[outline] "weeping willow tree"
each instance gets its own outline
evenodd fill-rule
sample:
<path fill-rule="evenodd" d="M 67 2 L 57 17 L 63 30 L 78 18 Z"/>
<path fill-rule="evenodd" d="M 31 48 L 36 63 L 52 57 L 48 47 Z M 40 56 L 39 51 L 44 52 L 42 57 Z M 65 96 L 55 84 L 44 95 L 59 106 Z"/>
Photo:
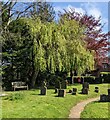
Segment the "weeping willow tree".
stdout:
<path fill-rule="evenodd" d="M 20 75 L 20 79 L 27 79 L 28 77 L 31 88 L 32 87 L 34 87 L 36 80 L 37 76 L 42 72 L 46 72 L 51 74 L 53 73 L 66 71 L 71 73 L 71 72 L 76 70 L 78 74 L 82 73 L 86 70 L 87 66 L 89 69 L 93 69 L 94 62 L 93 53 L 87 50 L 86 47 L 86 43 L 82 40 L 85 36 L 83 34 L 85 27 L 80 27 L 78 22 L 71 20 L 63 19 L 63 22 L 59 20 L 59 23 L 51 22 L 42 23 L 40 19 L 39 18 L 33 19 L 35 20 L 28 18 L 21 18 L 17 20 L 16 20 L 11 23 L 9 27 L 9 31 L 15 36 L 17 36 L 12 39 L 16 38 L 14 42 L 13 49 L 11 50 L 15 50 L 16 54 L 16 57 L 14 57 L 14 66 Z M 17 62 L 19 59 L 19 65 L 18 62 Z"/>
<path fill-rule="evenodd" d="M 76 71 L 79 75 L 84 72 L 87 68 L 91 69 L 95 68 L 93 67 L 94 65 L 94 59 L 93 55 L 95 54 L 91 53 L 87 48 L 86 50 L 86 43 L 81 39 L 84 39 L 85 36 L 84 35 L 85 25 L 84 27 L 80 27 L 80 24 L 77 22 L 73 20 L 68 20 L 65 18 L 64 17 L 62 21 L 62 18 L 59 23 L 59 24 L 61 35 L 62 33 L 66 41 L 65 47 L 66 49 L 66 57 L 65 61 L 67 64 L 67 66 L 66 66 L 70 71 L 71 75 L 73 74 L 72 71 Z"/>

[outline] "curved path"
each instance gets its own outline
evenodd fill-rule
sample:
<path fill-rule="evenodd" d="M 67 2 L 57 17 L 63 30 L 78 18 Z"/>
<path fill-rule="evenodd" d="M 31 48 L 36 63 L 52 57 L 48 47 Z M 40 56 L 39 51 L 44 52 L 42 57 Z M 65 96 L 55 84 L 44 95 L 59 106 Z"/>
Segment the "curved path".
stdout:
<path fill-rule="evenodd" d="M 78 118 L 80 119 L 80 115 L 81 113 L 84 109 L 84 108 L 88 103 L 99 100 L 99 97 L 95 98 L 91 98 L 87 100 L 85 100 L 79 103 L 70 110 L 69 118 Z M 77 119 L 77 120 L 78 120 L 79 119 Z"/>

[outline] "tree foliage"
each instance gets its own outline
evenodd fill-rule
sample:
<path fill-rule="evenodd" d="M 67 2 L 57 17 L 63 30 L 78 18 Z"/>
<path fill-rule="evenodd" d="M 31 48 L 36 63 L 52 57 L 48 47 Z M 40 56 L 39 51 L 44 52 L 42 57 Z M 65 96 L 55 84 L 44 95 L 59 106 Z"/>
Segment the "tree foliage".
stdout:
<path fill-rule="evenodd" d="M 83 27 L 81 26 L 85 26 L 84 36 L 85 35 L 86 37 L 82 40 L 86 41 L 87 45 L 87 49 L 89 49 L 91 51 L 95 51 L 94 58 L 95 56 L 95 60 L 97 65 L 101 65 L 102 62 L 104 57 L 106 57 L 108 50 L 108 45 L 110 44 L 108 40 L 109 35 L 110 37 L 110 32 L 106 33 L 104 33 L 103 34 L 102 29 L 104 25 L 101 24 L 101 17 L 98 19 L 94 19 L 96 18 L 91 15 L 91 16 L 86 15 L 88 14 L 81 15 L 83 14 L 78 13 L 71 9 L 71 11 L 66 11 L 66 9 L 64 14 L 61 14 L 60 12 L 59 16 L 63 19 L 65 17 L 69 20 L 73 20 L 78 21 L 80 26 Z"/>
<path fill-rule="evenodd" d="M 2 34 L 3 42 L 3 57 L 2 61 L 3 65 L 3 82 L 7 84 L 8 86 L 11 81 L 20 80 L 25 81 L 32 87 L 34 87 L 37 79 L 38 79 L 38 76 L 42 75 L 42 73 L 46 73 L 46 75 L 45 74 L 39 78 L 42 79 L 46 79 L 47 74 L 56 74 L 66 72 L 68 73 L 74 71 L 78 73 L 76 74 L 83 74 L 86 69 L 90 69 L 90 70 L 94 69 L 94 53 L 95 55 L 94 49 L 91 49 L 91 50 L 87 48 L 88 44 L 89 43 L 81 39 L 86 39 L 87 36 L 84 34 L 86 30 L 86 27 L 79 24 L 79 21 L 73 20 L 74 19 L 71 20 L 66 17 L 61 18 L 57 23 L 53 21 L 53 14 L 51 14 L 48 10 L 52 7 L 47 4 L 48 3 L 42 3 L 44 4 L 39 4 L 39 11 L 37 15 L 37 17 L 21 17 L 19 12 L 17 19 L 15 19 L 9 18 L 13 20 L 11 20 L 8 25 L 4 24 L 7 17 L 7 11 L 4 12 L 6 12 L 6 16 L 4 16 L 3 20 L 4 28 Z M 46 17 L 41 15 L 44 14 L 45 7 L 47 11 Z M 27 9 L 29 8 L 31 7 L 27 7 Z M 4 13 L 1 14 L 4 15 Z M 8 21 L 5 22 L 8 23 Z M 35 8 L 35 3 L 34 6 Z"/>

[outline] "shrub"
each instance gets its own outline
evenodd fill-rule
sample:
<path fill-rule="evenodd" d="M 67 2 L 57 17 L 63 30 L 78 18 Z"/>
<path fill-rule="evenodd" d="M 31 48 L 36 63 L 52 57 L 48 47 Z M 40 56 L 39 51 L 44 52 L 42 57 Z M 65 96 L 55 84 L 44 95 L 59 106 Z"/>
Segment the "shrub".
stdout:
<path fill-rule="evenodd" d="M 87 83 L 93 84 L 97 81 L 95 81 L 95 76 L 85 76 L 84 78 L 84 82 L 89 82 Z"/>
<path fill-rule="evenodd" d="M 80 79 L 81 83 L 83 83 L 83 78 L 84 80 L 84 82 L 88 82 L 88 83 L 92 84 L 96 83 L 95 78 L 95 76 L 74 76 L 76 77 L 72 77 L 74 78 L 74 82 L 77 83 L 78 83 L 78 79 Z"/>
<path fill-rule="evenodd" d="M 102 72 L 101 71 L 100 76 L 104 83 L 110 83 L 110 72 Z"/>

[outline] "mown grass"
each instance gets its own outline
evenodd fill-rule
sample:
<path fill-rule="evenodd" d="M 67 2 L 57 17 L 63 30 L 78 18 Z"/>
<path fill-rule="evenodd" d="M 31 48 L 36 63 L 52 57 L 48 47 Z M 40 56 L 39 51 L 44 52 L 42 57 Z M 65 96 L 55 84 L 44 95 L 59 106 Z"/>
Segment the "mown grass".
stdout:
<path fill-rule="evenodd" d="M 82 86 L 83 85 L 77 84 L 76 85 L 68 86 L 67 90 L 66 90 L 67 92 L 74 87 L 77 88 L 78 88 L 78 93 L 76 96 L 72 95 L 68 93 L 66 95 L 64 98 L 60 97 L 57 97 L 57 94 L 54 94 L 54 89 L 48 89 L 47 94 L 46 96 L 39 95 L 40 91 L 41 90 L 34 90 L 9 92 L 4 92 L 9 95 L 7 97 L 3 97 L 2 104 L 2 118 L 66 118 L 69 116 L 70 110 L 73 106 L 74 106 L 79 102 L 89 98 L 92 98 L 97 96 L 101 93 L 103 93 L 107 94 L 107 92 L 108 84 L 102 84 L 94 85 L 90 85 L 90 90 L 88 95 L 85 95 L 79 94 L 81 92 Z M 94 87 L 99 85 L 100 93 L 97 93 L 94 92 Z M 24 95 L 23 96 L 22 99 L 19 99 L 20 94 Z M 9 100 L 10 96 L 15 96 L 15 97 L 11 97 Z M 19 95 L 15 95 L 16 94 L 17 94 Z M 16 97 L 17 96 L 17 99 Z"/>
<path fill-rule="evenodd" d="M 110 113 L 109 112 L 110 108 L 108 107 L 110 107 L 110 103 L 106 102 L 93 102 L 89 104 L 88 104 L 85 108 L 83 112 L 81 114 L 81 118 L 110 118 Z"/>

